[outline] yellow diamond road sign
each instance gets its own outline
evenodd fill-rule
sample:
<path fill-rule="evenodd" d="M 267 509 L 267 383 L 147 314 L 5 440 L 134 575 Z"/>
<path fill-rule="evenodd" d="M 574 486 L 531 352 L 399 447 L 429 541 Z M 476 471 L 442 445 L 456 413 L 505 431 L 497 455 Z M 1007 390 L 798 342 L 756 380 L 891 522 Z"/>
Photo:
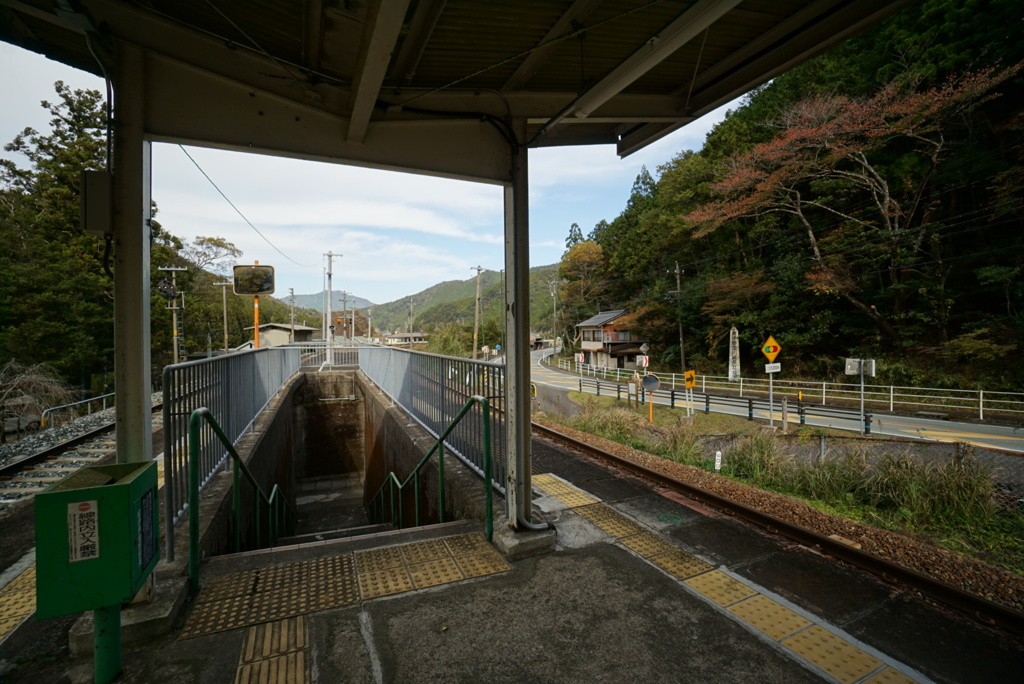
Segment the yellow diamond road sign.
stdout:
<path fill-rule="evenodd" d="M 771 335 L 762 347 L 763 354 L 767 357 L 768 361 L 773 363 L 778 355 L 781 351 L 781 347 Z"/>

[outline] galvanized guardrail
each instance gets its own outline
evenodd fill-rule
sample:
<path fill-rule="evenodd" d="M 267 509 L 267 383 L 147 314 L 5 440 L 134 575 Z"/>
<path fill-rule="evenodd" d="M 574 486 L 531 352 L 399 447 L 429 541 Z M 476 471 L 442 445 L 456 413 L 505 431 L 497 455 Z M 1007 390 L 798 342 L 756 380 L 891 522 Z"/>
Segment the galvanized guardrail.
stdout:
<path fill-rule="evenodd" d="M 289 379 L 300 370 L 300 348 L 281 346 L 234 353 L 217 357 L 167 366 L 164 370 L 162 380 L 163 393 L 165 520 L 165 539 L 167 560 L 174 560 L 174 526 L 187 509 L 188 493 L 189 444 L 188 421 L 192 412 L 200 408 L 208 408 L 217 416 L 224 432 L 233 445 L 252 427 L 257 417 Z M 209 425 L 205 423 L 199 431 L 198 460 L 200 486 L 204 486 L 227 462 L 230 453 L 220 442 Z"/>
<path fill-rule="evenodd" d="M 750 396 L 740 397 L 733 395 L 713 395 L 709 393 L 694 392 L 692 402 L 693 411 L 703 410 L 706 415 L 710 413 L 712 404 L 730 406 L 746 411 L 748 420 L 754 420 L 755 408 L 769 410 L 781 420 L 784 412 L 782 401 L 777 401 L 771 407 L 767 398 Z M 805 425 L 807 417 L 832 418 L 859 421 L 861 417 L 858 409 L 850 407 L 826 406 L 787 401 L 786 412 L 791 412 L 797 415 L 800 425 Z M 579 392 L 591 391 L 598 396 L 614 396 L 619 400 L 628 392 L 621 383 L 581 377 L 579 381 Z M 683 390 L 671 388 L 654 390 L 649 392 L 639 385 L 637 397 L 640 403 L 646 402 L 649 396 L 653 396 L 656 403 L 660 400 L 671 408 L 675 408 L 686 401 Z M 865 413 L 861 429 L 864 435 L 870 435 L 873 418 L 872 413 Z"/>
<path fill-rule="evenodd" d="M 498 416 L 504 415 L 504 368 L 500 364 L 424 353 L 386 347 L 365 346 L 359 349 L 359 367 L 385 394 L 402 407 L 436 439 L 442 434 L 468 400 L 474 396 L 486 397 Z M 478 405 L 458 423 L 445 440 L 446 448 L 480 475 L 484 476 L 483 410 Z M 495 429 L 492 433 L 493 477 L 496 488 L 504 494 L 506 442 L 504 429 Z"/>
<path fill-rule="evenodd" d="M 864 392 L 865 403 L 877 411 L 915 413 L 919 411 L 946 411 L 977 416 L 979 420 L 1000 416 L 1020 419 L 1024 417 L 1024 393 L 983 390 L 965 390 L 879 385 L 865 383 Z M 859 384 L 822 381 L 774 379 L 773 391 L 777 395 L 825 405 L 859 404 L 861 388 Z M 745 396 L 766 396 L 769 391 L 769 380 L 759 378 L 741 378 L 734 381 L 722 376 L 696 375 L 696 389 L 702 393 L 719 392 Z M 558 359 L 557 367 L 581 376 L 626 382 L 634 375 L 635 370 L 598 367 L 566 359 Z M 682 374 L 670 373 L 657 373 L 661 383 L 681 388 L 685 384 Z"/>
<path fill-rule="evenodd" d="M 44 410 L 40 419 L 40 428 L 43 429 L 49 427 L 51 416 L 63 410 L 84 405 L 86 408 L 86 415 L 91 414 L 93 410 L 93 404 L 99 401 L 101 405 L 99 410 L 104 410 L 108 408 L 108 400 L 110 400 L 110 406 L 113 406 L 115 393 L 108 393 L 103 395 L 82 400 L 63 405 L 51 407 Z"/>

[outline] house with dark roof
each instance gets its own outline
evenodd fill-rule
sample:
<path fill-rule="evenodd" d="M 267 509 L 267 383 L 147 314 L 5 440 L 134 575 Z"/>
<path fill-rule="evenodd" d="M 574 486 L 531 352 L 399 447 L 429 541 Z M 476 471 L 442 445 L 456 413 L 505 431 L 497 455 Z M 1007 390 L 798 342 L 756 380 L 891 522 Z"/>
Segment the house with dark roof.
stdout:
<path fill-rule="evenodd" d="M 636 334 L 633 330 L 635 326 L 635 316 L 625 310 L 604 311 L 577 324 L 580 341 L 580 350 L 584 355 L 584 362 L 593 366 L 630 369 L 636 368 L 637 355 L 641 355 L 640 346 L 646 339 Z"/>

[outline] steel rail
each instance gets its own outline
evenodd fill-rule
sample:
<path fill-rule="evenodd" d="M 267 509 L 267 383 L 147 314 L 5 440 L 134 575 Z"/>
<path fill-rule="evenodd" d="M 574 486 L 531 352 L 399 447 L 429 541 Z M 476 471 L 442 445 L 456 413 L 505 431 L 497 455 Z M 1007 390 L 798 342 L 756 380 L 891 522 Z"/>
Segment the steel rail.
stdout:
<path fill-rule="evenodd" d="M 96 439 L 116 429 L 116 420 L 99 426 L 91 430 L 34 453 L 21 459 L 3 464 L 0 468 L 0 477 L 12 477 L 21 471 L 55 457 L 80 445 Z M 154 414 L 162 409 L 162 403 L 153 406 Z"/>
<path fill-rule="evenodd" d="M 920 592 L 941 603 L 956 608 L 986 624 L 997 626 L 1017 634 L 1024 634 L 1024 613 L 960 589 L 952 585 L 800 526 L 780 519 L 618 456 L 571 437 L 548 427 L 533 423 L 534 432 L 566 444 L 649 479 L 702 503 L 708 504 L 729 514 L 827 554 L 880 577 L 887 582 Z"/>

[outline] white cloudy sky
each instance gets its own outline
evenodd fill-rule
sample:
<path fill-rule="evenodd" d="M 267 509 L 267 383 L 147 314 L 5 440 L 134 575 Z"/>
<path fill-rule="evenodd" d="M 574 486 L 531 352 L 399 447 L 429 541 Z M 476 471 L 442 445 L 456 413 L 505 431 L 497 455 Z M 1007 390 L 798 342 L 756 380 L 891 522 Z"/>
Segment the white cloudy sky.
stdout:
<path fill-rule="evenodd" d="M 215 236 L 229 240 L 244 252 L 238 263 L 258 262 L 276 266 L 278 295 L 315 293 L 323 290 L 325 252 L 344 255 L 334 262 L 333 287 L 379 303 L 393 301 L 442 281 L 470 278 L 476 265 L 493 270 L 503 269 L 502 194 L 499 186 L 201 148 L 186 148 L 193 158 L 266 239 L 243 222 L 177 145 L 155 144 L 152 189 L 163 228 L 180 237 Z M 547 265 L 559 261 L 570 224 L 577 222 L 586 234 L 600 219 L 612 220 L 623 209 L 633 182 L 643 164 L 652 172 L 683 149 L 698 149 L 711 127 L 725 115 L 725 107 L 625 159 L 619 160 L 612 145 L 530 150 L 530 265 Z M 38 103 L 54 97 L 53 82 L 61 79 L 73 87 L 103 90 L 102 79 L 0 42 L 0 142 L 7 143 L 26 126 L 46 131 L 49 119 Z M 0 155 L 26 166 L 26 159 L 0 151 Z"/>

